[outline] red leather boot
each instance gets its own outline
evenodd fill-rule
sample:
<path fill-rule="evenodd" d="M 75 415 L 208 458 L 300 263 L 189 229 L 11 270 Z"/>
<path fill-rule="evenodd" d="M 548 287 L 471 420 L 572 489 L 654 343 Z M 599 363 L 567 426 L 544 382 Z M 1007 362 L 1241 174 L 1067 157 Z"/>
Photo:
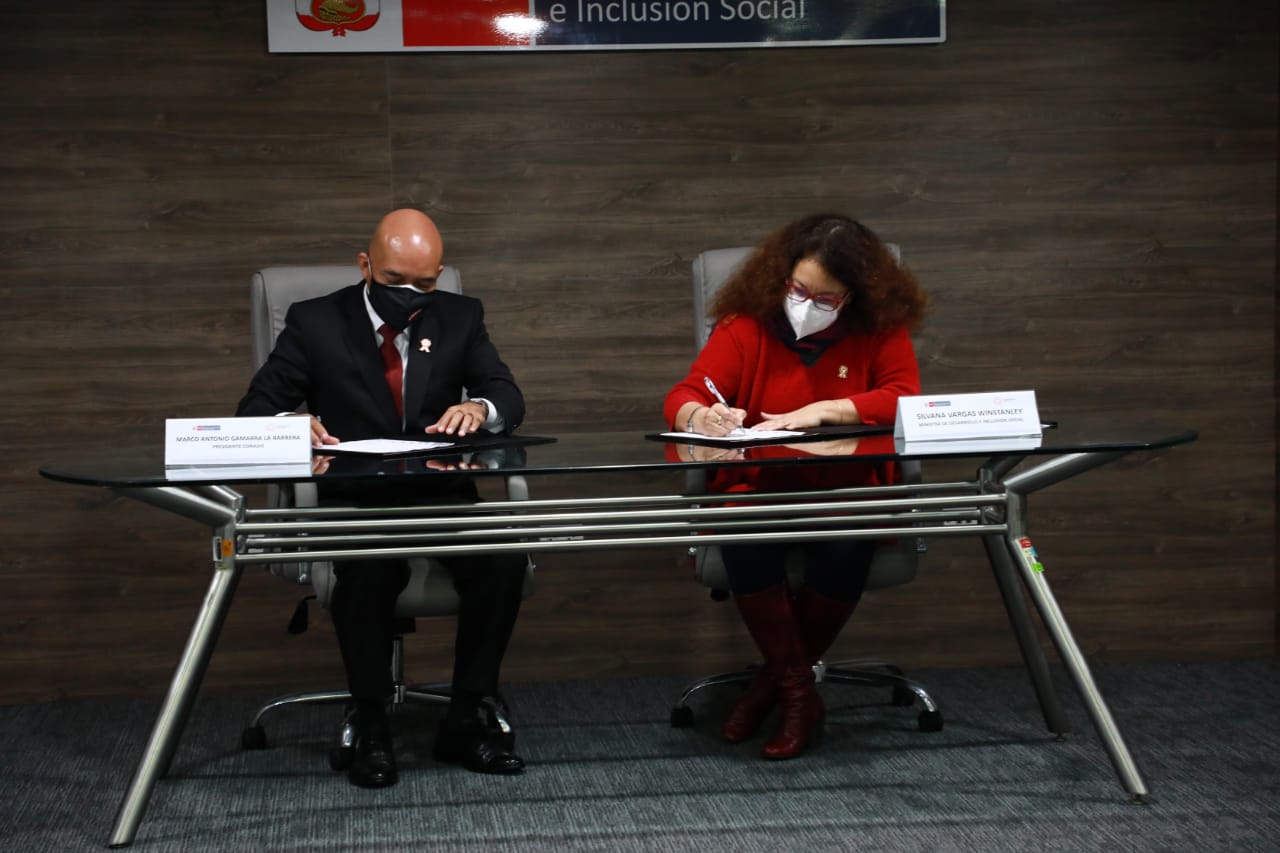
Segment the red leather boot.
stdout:
<path fill-rule="evenodd" d="M 744 742 L 754 735 L 776 701 L 777 687 L 772 674 L 762 667 L 756 673 L 741 696 L 735 703 L 722 722 L 721 731 L 722 738 L 727 742 L 735 744 Z"/>
<path fill-rule="evenodd" d="M 814 591 L 810 588 L 802 587 L 795 599 L 796 615 L 809 664 L 816 664 L 829 649 L 852 614 L 859 602 L 835 599 Z"/>
<path fill-rule="evenodd" d="M 761 755 L 767 759 L 780 760 L 796 757 L 820 737 L 825 711 L 821 698 L 815 687 L 813 669 L 806 663 L 787 665 L 778 681 L 779 725 L 773 736 L 764 744 Z"/>
<path fill-rule="evenodd" d="M 761 754 L 770 759 L 791 758 L 801 753 L 820 728 L 824 712 L 800 633 L 790 595 L 784 586 L 780 585 L 752 594 L 735 596 L 735 601 L 748 630 L 764 659 L 763 678 L 776 684 L 776 698 L 780 719 L 777 731 L 765 744 Z M 757 702 L 742 715 L 757 728 L 768 709 L 766 704 L 761 712 Z M 756 699 L 764 692 L 762 687 Z"/>

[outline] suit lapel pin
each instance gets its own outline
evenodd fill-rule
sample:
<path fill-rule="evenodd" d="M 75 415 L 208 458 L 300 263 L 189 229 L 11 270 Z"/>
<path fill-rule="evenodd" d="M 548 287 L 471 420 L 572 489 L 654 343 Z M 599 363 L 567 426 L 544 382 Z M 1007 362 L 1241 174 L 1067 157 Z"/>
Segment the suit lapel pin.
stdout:
<path fill-rule="evenodd" d="M 426 338 L 421 338 L 419 345 L 419 351 L 426 353 L 430 353 L 432 343 L 430 339 Z"/>
<path fill-rule="evenodd" d="M 844 365 L 840 365 L 838 369 L 838 378 L 843 379 L 848 379 L 848 367 Z"/>

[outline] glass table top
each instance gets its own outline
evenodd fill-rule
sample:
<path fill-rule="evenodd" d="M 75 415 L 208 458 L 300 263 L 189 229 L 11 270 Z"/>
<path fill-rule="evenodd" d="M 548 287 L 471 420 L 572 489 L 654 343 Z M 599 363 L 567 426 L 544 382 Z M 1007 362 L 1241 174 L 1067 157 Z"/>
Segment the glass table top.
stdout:
<path fill-rule="evenodd" d="M 1157 450 L 1196 440 L 1196 431 L 1183 427 L 1082 416 L 1044 430 L 1039 440 L 985 440 L 981 442 L 938 442 L 908 447 L 896 443 L 889 427 L 824 427 L 805 436 L 766 444 L 723 444 L 706 441 L 666 440 L 661 434 L 632 431 L 607 431 L 561 435 L 469 436 L 452 447 L 391 457 L 357 454 L 326 454 L 317 449 L 311 464 L 165 468 L 163 446 L 78 452 L 49 462 L 40 468 L 42 476 L 59 481 L 116 488 L 344 480 L 466 474 L 470 475 L 605 474 L 647 470 L 758 466 L 876 463 L 907 459 L 970 458 L 1051 456 L 1071 453 Z"/>

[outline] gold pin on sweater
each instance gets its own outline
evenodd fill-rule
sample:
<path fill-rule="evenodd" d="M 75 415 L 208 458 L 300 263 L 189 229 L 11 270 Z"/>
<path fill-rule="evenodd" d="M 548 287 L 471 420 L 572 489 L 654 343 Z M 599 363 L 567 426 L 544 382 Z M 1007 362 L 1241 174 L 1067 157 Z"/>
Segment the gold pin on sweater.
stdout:
<path fill-rule="evenodd" d="M 844 365 L 840 365 L 838 369 L 838 378 L 843 379 L 848 379 L 848 367 Z"/>

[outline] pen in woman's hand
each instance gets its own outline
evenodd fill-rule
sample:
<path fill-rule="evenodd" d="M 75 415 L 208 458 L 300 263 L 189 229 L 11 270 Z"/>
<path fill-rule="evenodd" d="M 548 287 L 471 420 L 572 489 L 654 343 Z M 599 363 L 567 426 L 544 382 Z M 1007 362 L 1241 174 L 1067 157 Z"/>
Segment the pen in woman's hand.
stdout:
<path fill-rule="evenodd" d="M 704 377 L 704 384 L 720 404 L 724 406 L 730 417 L 734 420 L 738 422 L 734 424 L 734 429 L 739 429 L 743 428 L 743 424 L 736 416 L 733 409 L 718 389 L 710 377 Z"/>
<path fill-rule="evenodd" d="M 728 404 L 726 400 L 720 392 L 710 377 L 704 377 L 704 383 L 707 388 L 719 402 L 727 408 Z"/>

